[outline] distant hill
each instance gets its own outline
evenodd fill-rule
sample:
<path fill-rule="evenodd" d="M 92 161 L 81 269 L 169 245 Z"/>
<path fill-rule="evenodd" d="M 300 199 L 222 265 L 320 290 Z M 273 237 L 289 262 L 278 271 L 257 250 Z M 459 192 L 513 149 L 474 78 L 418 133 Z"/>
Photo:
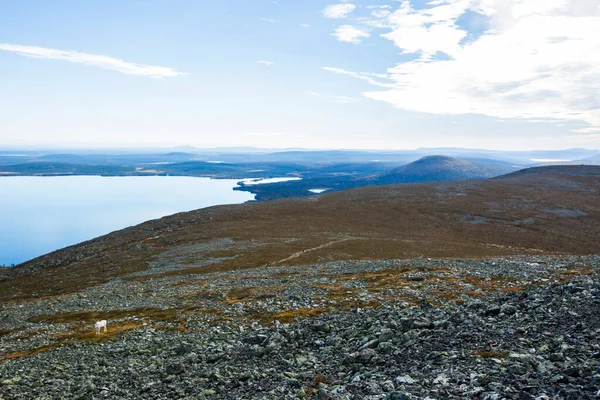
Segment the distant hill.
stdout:
<path fill-rule="evenodd" d="M 570 161 L 547 161 L 538 163 L 533 166 L 539 166 L 562 165 L 600 165 L 600 153 L 594 155 L 583 158 L 577 159 Z"/>
<path fill-rule="evenodd" d="M 500 159 L 520 164 L 529 164 L 537 162 L 544 162 L 539 160 L 578 160 L 598 154 L 598 149 L 593 149 L 573 148 L 558 150 L 536 150 L 514 151 L 489 150 L 483 149 L 447 148 L 421 148 L 414 151 L 427 155 L 444 154 L 464 159 L 469 158 L 485 158 Z"/>
<path fill-rule="evenodd" d="M 590 165 L 600 165 L 600 154 L 593 156 L 580 160 L 580 161 L 584 161 L 585 164 Z"/>
<path fill-rule="evenodd" d="M 496 177 L 495 180 L 511 179 L 516 178 L 523 179 L 540 176 L 548 177 L 553 175 L 557 177 L 556 179 L 564 179 L 563 176 L 565 175 L 569 176 L 571 181 L 579 180 L 579 178 L 598 177 L 600 173 L 600 167 L 593 165 L 550 165 L 548 166 L 540 166 L 519 170 L 511 173 Z"/>
<path fill-rule="evenodd" d="M 427 156 L 406 165 L 391 170 L 381 175 L 364 178 L 374 184 L 389 184 L 444 181 L 463 180 L 485 179 L 511 172 L 518 168 L 502 165 L 487 165 L 479 164 L 447 156 L 436 155 L 434 156 Z"/>
<path fill-rule="evenodd" d="M 563 164 L 570 165 L 600 165 L 600 154 L 597 154 L 592 156 L 581 159 L 580 159 L 565 163 Z"/>
<path fill-rule="evenodd" d="M 366 186 L 375 186 L 393 184 L 488 179 L 518 170 L 519 166 L 492 159 L 481 158 L 474 162 L 446 156 L 437 155 L 424 157 L 405 165 L 397 166 L 390 163 L 348 164 L 333 164 L 320 168 L 317 173 L 302 175 L 302 180 L 282 182 L 261 185 L 243 186 L 235 189 L 253 192 L 257 201 L 271 200 L 279 198 L 298 197 L 315 194 L 310 190 L 321 189 L 329 192 L 344 190 Z"/>

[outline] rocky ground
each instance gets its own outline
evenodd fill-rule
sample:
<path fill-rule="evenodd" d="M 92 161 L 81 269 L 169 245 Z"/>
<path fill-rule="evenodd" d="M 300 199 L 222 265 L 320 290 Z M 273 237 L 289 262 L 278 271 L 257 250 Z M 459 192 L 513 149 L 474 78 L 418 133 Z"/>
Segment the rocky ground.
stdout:
<path fill-rule="evenodd" d="M 0 307 L 0 398 L 162 399 L 181 398 L 264 399 L 318 398 L 327 399 L 594 399 L 600 396 L 600 256 L 533 256 L 529 255 L 477 260 L 429 259 L 339 262 L 297 267 L 265 267 L 256 269 L 149 279 L 139 273 L 67 295 L 5 302 Z M 92 324 L 98 319 L 108 319 L 108 332 L 96 336 Z"/>

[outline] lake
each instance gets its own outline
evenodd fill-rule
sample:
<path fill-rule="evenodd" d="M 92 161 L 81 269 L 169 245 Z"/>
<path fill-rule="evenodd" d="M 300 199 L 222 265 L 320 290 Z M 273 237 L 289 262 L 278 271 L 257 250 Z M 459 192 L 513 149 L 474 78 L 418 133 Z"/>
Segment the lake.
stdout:
<path fill-rule="evenodd" d="M 58 249 L 100 236 L 110 232 L 175 213 L 224 204 L 242 203 L 255 198 L 251 193 L 233 190 L 239 180 L 212 180 L 208 178 L 151 176 L 143 177 L 62 176 L 58 177 L 0 177 L 0 265 L 17 264 Z"/>

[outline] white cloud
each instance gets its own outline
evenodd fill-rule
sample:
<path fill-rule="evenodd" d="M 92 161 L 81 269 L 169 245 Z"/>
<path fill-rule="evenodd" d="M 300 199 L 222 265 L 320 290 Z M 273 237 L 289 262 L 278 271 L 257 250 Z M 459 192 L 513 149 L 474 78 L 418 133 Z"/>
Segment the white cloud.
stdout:
<path fill-rule="evenodd" d="M 339 74 L 346 75 L 359 79 L 365 80 L 375 86 L 385 87 L 390 88 L 395 88 L 394 84 L 383 82 L 378 79 L 387 79 L 387 75 L 383 74 L 361 73 L 353 72 L 338 68 L 330 67 L 322 67 L 322 69 L 331 72 Z"/>
<path fill-rule="evenodd" d="M 259 64 L 266 65 L 266 66 L 270 66 L 274 64 L 275 63 L 270 61 L 264 60 L 260 60 L 256 62 Z"/>
<path fill-rule="evenodd" d="M 356 9 L 355 5 L 351 3 L 344 3 L 342 4 L 337 4 L 328 6 L 323 10 L 323 14 L 328 18 L 337 19 L 345 18 Z"/>
<path fill-rule="evenodd" d="M 310 25 L 308 24 L 300 24 L 300 27 L 306 28 L 310 28 Z"/>
<path fill-rule="evenodd" d="M 468 34 L 455 24 L 457 18 L 465 12 L 471 0 L 458 0 L 450 4 L 442 5 L 423 10 L 413 10 L 409 1 L 403 1 L 401 7 L 396 11 L 386 16 L 386 21 L 391 30 L 382 36 L 394 42 L 396 46 L 408 53 L 422 52 L 424 57 L 430 57 L 439 51 L 448 54 L 454 54 L 460 50 L 460 41 Z"/>
<path fill-rule="evenodd" d="M 391 7 L 390 5 L 379 5 L 375 6 L 371 5 L 373 6 L 366 6 L 367 9 L 372 10 L 371 13 L 372 17 L 379 19 L 389 16 Z"/>
<path fill-rule="evenodd" d="M 0 43 L 0 50 L 12 52 L 25 56 L 42 59 L 51 59 L 60 60 L 94 66 L 119 72 L 124 74 L 155 78 L 161 78 L 181 76 L 186 74 L 167 67 L 145 65 L 128 62 L 123 60 L 106 56 L 54 49 L 31 46 L 25 46 L 2 43 Z"/>
<path fill-rule="evenodd" d="M 363 38 L 367 38 L 371 36 L 366 30 L 357 28 L 351 25 L 342 25 L 336 29 L 332 35 L 336 37 L 340 41 L 347 42 L 355 44 L 359 44 Z"/>
<path fill-rule="evenodd" d="M 457 115 L 464 114 L 479 114 L 503 119 L 516 118 L 531 120 L 558 120 L 585 123 L 577 132 L 586 133 L 596 132 L 600 127 L 600 10 L 597 0 L 438 0 L 429 2 L 425 8 L 414 9 L 410 0 L 403 0 L 395 11 L 369 23 L 370 27 L 382 26 L 381 36 L 400 48 L 407 60 L 387 69 L 385 74 L 376 75 L 326 68 L 333 72 L 349 75 L 388 89 L 364 93 L 365 97 L 386 102 L 400 109 L 437 114 Z M 478 20 L 477 24 L 469 25 L 472 20 Z M 595 133 L 586 138 L 598 137 Z"/>
<path fill-rule="evenodd" d="M 342 104 L 346 104 L 355 103 L 359 101 L 359 99 L 354 97 L 324 93 L 309 91 L 308 94 L 314 97 L 320 98 L 334 103 Z"/>

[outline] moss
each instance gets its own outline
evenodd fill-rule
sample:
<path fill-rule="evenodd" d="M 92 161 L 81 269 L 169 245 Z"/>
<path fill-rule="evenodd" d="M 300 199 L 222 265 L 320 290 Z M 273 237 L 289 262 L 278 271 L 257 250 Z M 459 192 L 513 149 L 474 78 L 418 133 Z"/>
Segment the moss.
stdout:
<path fill-rule="evenodd" d="M 24 351 L 10 353 L 1 358 L 0 361 L 4 361 L 23 357 L 32 356 L 56 348 L 61 345 L 56 343 L 50 345 L 38 347 L 36 348 Z"/>
<path fill-rule="evenodd" d="M 316 387 L 323 383 L 327 383 L 328 381 L 328 379 L 326 377 L 319 375 L 314 378 L 314 383 Z"/>
<path fill-rule="evenodd" d="M 508 353 L 494 350 L 477 350 L 472 352 L 472 355 L 487 359 L 493 358 L 500 359 L 506 358 L 508 355 Z"/>
<path fill-rule="evenodd" d="M 296 309 L 288 310 L 281 312 L 273 314 L 269 314 L 262 317 L 263 322 L 270 322 L 276 320 L 282 323 L 291 323 L 297 320 L 301 319 L 305 319 L 309 317 L 315 317 L 320 315 L 328 310 L 320 308 L 315 309 L 305 308 Z"/>
<path fill-rule="evenodd" d="M 115 320 L 132 317 L 145 318 L 156 321 L 175 320 L 177 319 L 181 310 L 177 309 L 142 308 L 136 309 L 115 310 L 107 311 L 92 311 L 94 310 L 76 312 L 41 315 L 35 316 L 28 319 L 29 322 L 38 323 L 90 323 L 99 320 Z"/>
<path fill-rule="evenodd" d="M 10 353 L 4 356 L 1 360 L 6 360 L 23 357 L 32 356 L 58 347 L 67 343 L 80 342 L 102 343 L 122 337 L 127 336 L 131 331 L 145 328 L 145 323 L 141 320 L 125 320 L 127 321 L 113 322 L 109 323 L 107 327 L 107 331 L 97 334 L 94 327 L 90 326 L 80 327 L 79 329 L 63 331 L 50 336 L 55 342 L 49 345 L 19 352 Z M 138 309 L 136 315 L 154 321 L 160 321 L 169 322 L 177 324 L 176 326 L 164 325 L 156 325 L 151 327 L 154 329 L 165 329 L 183 333 L 187 327 L 187 322 L 179 317 L 179 310 L 167 309 L 169 310 L 153 309 Z M 86 318 L 95 313 L 78 313 L 58 314 L 54 316 L 44 316 L 34 317 L 37 322 L 51 322 L 55 323 L 76 322 L 81 322 L 81 316 Z M 122 316 L 129 313 L 134 310 L 117 310 L 119 311 L 105 313 L 104 315 L 117 315 Z M 42 331 L 31 331 L 28 337 L 34 336 Z"/>
<path fill-rule="evenodd" d="M 11 334 L 19 331 L 19 329 L 0 329 L 0 337 L 7 336 Z"/>

